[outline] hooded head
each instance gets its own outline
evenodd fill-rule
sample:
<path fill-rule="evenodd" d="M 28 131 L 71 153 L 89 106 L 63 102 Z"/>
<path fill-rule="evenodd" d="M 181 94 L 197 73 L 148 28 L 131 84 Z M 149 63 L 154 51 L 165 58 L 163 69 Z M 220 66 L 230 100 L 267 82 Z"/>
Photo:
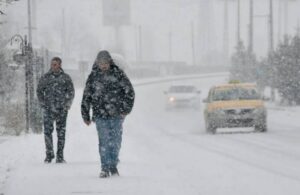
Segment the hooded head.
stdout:
<path fill-rule="evenodd" d="M 112 58 L 109 52 L 105 50 L 100 51 L 97 55 L 96 62 L 97 63 L 110 63 L 112 62 Z"/>
<path fill-rule="evenodd" d="M 107 71 L 113 63 L 113 61 L 111 56 L 109 52 L 105 50 L 103 50 L 98 53 L 96 58 L 95 63 L 102 71 Z"/>

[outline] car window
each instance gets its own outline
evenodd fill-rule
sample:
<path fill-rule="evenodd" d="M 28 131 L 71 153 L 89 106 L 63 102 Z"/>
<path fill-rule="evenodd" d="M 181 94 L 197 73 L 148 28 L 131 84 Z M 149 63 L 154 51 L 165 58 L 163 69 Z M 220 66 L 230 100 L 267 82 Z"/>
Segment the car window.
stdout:
<path fill-rule="evenodd" d="M 196 88 L 193 86 L 171 86 L 169 90 L 169 92 L 174 93 L 192 93 L 196 91 Z"/>
<path fill-rule="evenodd" d="M 246 99 L 244 100 L 259 99 L 260 97 L 260 96 L 256 90 L 254 89 L 245 89 L 241 88 L 240 90 L 239 88 L 239 99 L 243 99 L 241 100 Z"/>
<path fill-rule="evenodd" d="M 217 91 L 216 89 L 212 95 L 212 100 L 215 101 L 219 101 L 234 100 L 238 99 L 238 90 L 236 89 L 217 89 Z"/>
<path fill-rule="evenodd" d="M 229 89 L 218 89 L 213 92 L 212 96 L 212 100 L 215 101 L 220 101 L 237 100 L 248 100 L 259 99 L 260 97 L 256 89 L 250 88 L 231 88 Z"/>

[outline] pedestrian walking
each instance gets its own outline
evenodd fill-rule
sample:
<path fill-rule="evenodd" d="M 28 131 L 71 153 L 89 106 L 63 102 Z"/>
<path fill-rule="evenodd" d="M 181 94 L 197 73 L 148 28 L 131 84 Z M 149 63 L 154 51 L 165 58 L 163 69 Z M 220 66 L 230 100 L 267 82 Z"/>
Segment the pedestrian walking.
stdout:
<path fill-rule="evenodd" d="M 37 96 L 40 104 L 43 109 L 44 136 L 45 140 L 46 150 L 46 157 L 44 161 L 46 163 L 50 163 L 55 157 L 53 147 L 53 142 L 52 135 L 54 128 L 54 123 L 56 123 L 57 141 L 56 163 L 65 163 L 64 154 L 65 139 L 66 127 L 66 123 L 68 112 L 72 104 L 74 98 L 74 93 L 75 95 L 73 83 L 70 76 L 63 71 L 62 67 L 62 60 L 58 57 L 54 57 L 51 61 L 51 68 L 47 73 L 42 76 L 38 84 L 37 91 Z"/>
<path fill-rule="evenodd" d="M 120 175 L 117 167 L 119 160 L 119 152 L 121 147 L 123 127 L 124 120 L 131 111 L 133 107 L 135 95 L 133 87 L 130 81 L 123 70 L 120 69 L 114 62 L 109 52 L 104 50 L 99 52 L 97 56 L 91 72 L 87 80 L 83 95 L 81 107 L 81 111 L 84 122 L 86 125 L 90 125 L 93 120 L 96 124 L 96 128 L 98 133 L 99 145 L 99 150 L 101 166 L 100 178 L 105 178 L 111 175 Z M 90 109 L 92 107 L 93 115 L 92 119 L 90 116 Z"/>

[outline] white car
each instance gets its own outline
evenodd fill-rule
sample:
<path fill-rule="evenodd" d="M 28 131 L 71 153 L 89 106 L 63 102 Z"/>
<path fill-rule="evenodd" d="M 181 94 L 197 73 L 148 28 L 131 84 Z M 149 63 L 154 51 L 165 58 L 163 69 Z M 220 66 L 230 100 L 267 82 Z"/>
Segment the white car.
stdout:
<path fill-rule="evenodd" d="M 171 85 L 168 90 L 164 92 L 166 96 L 166 110 L 168 110 L 176 108 L 190 108 L 198 110 L 200 107 L 201 102 L 200 97 L 200 93 L 202 92 L 195 87 L 196 86 L 190 85 Z"/>

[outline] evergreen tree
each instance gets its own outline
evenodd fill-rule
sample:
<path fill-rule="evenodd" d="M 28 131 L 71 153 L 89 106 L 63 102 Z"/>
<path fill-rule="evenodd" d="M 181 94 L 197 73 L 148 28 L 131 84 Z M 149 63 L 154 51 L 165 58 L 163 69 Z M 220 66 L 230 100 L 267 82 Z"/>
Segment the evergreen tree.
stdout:
<path fill-rule="evenodd" d="M 275 84 L 282 98 L 290 104 L 295 103 L 300 105 L 300 39 L 297 35 L 291 39 L 286 37 L 283 43 L 281 43 L 276 51 L 274 56 L 275 78 Z"/>

